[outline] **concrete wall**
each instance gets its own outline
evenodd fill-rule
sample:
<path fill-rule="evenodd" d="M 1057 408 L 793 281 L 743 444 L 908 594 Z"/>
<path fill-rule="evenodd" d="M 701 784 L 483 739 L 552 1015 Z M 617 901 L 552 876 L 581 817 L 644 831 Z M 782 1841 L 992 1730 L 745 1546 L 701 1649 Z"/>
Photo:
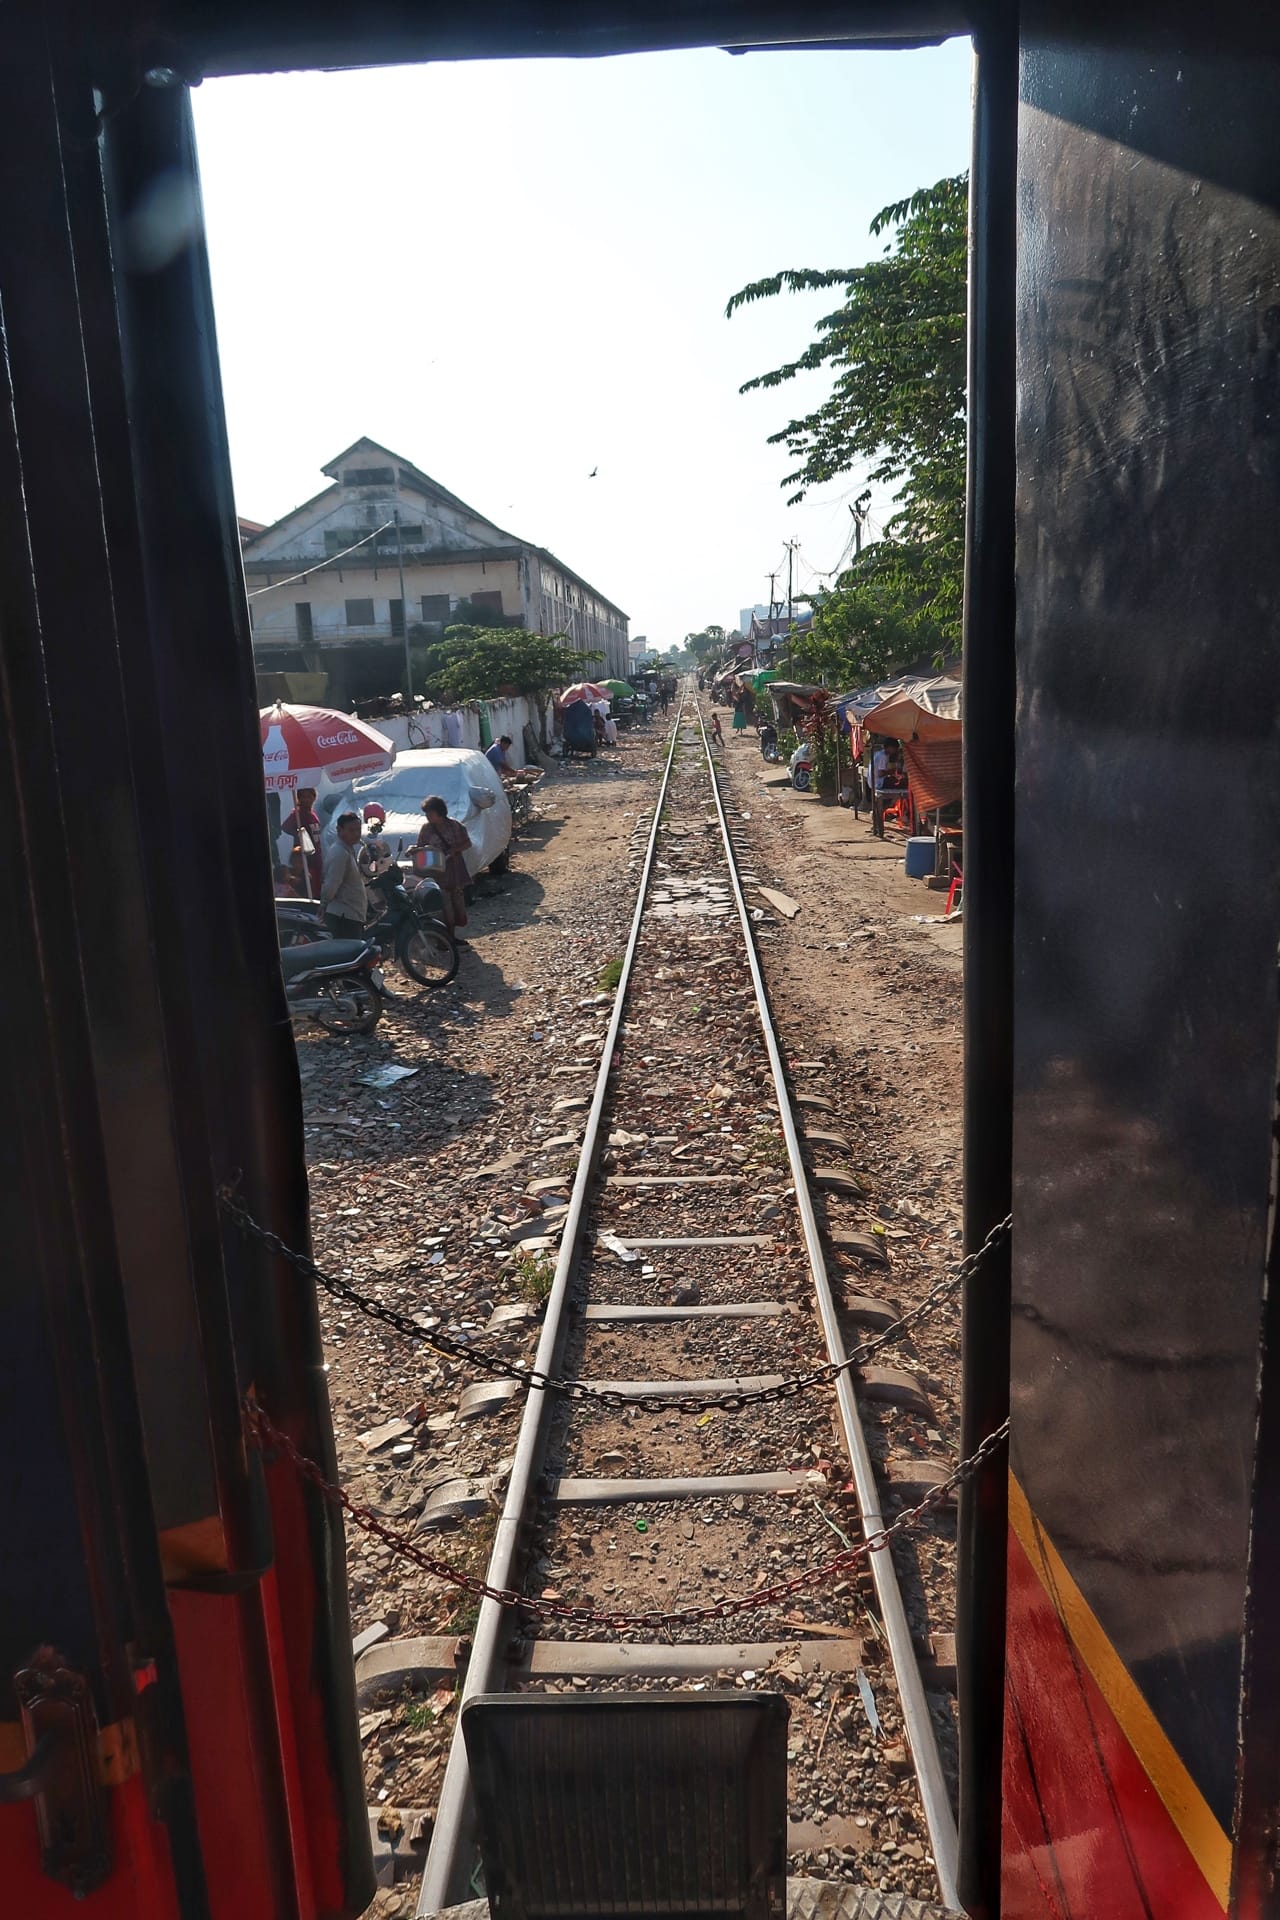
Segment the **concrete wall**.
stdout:
<path fill-rule="evenodd" d="M 304 579 L 260 594 L 265 578 L 254 573 L 248 580 L 255 647 L 298 646 L 298 604 L 310 605 L 314 646 L 318 649 L 360 641 L 391 638 L 391 600 L 401 597 L 397 564 L 380 559 L 376 567 L 366 563 L 313 573 Z M 404 583 L 409 627 L 422 619 L 422 598 L 448 594 L 452 606 L 478 592 L 502 592 L 502 611 L 508 615 L 526 613 L 519 558 L 501 561 L 456 561 L 434 566 L 422 561 L 404 562 Z M 374 620 L 370 623 L 347 623 L 347 600 L 372 599 Z"/>
<path fill-rule="evenodd" d="M 348 545 L 392 519 L 398 509 L 405 528 L 421 527 L 421 536 L 402 535 L 405 547 L 484 547 L 508 543 L 510 536 L 489 521 L 457 504 L 426 497 L 413 486 L 348 487 L 334 485 L 312 502 L 282 520 L 248 547 L 246 558 L 325 559 L 335 545 Z M 394 537 L 388 534 L 382 544 L 394 548 Z"/>
<path fill-rule="evenodd" d="M 434 708 L 413 718 L 380 719 L 370 723 L 395 743 L 398 751 L 412 748 L 445 746 L 445 708 Z M 520 765 L 523 759 L 523 728 L 528 721 L 537 735 L 538 719 L 535 703 L 518 698 L 481 702 L 488 716 L 491 740 L 508 733 L 515 743 L 512 758 Z M 462 746 L 480 749 L 481 745 L 480 713 L 474 707 L 459 709 L 462 722 Z"/>
<path fill-rule="evenodd" d="M 421 490 L 432 483 L 414 480 L 386 451 L 363 442 L 340 472 L 387 469 L 394 478 L 368 486 L 346 485 L 341 478 L 317 497 L 245 545 L 243 556 L 260 667 L 271 667 L 270 652 L 299 646 L 298 606 L 310 606 L 312 656 L 300 663 L 319 670 L 323 648 L 392 640 L 390 602 L 400 597 L 396 536 L 384 530 L 377 539 L 335 559 L 335 555 L 400 515 L 407 625 L 422 620 L 422 598 L 448 596 L 452 607 L 478 592 L 501 592 L 503 614 L 521 617 L 529 631 L 565 634 L 576 652 L 599 650 L 605 658 L 589 670 L 602 677 L 625 677 L 628 667 L 626 618 L 557 563 L 458 502 Z M 347 600 L 372 601 L 369 620 L 348 620 Z M 277 588 L 271 575 L 293 576 L 311 564 L 314 570 Z M 498 558 L 480 558 L 482 550 L 507 549 Z M 478 557 L 443 558 L 470 549 Z"/>
<path fill-rule="evenodd" d="M 626 678 L 629 668 L 627 621 L 613 610 L 607 602 L 550 561 L 534 558 L 533 564 L 537 578 L 531 582 L 531 602 L 537 607 L 534 623 L 545 633 L 564 632 L 577 652 L 600 650 L 605 661 L 588 669 L 594 676 Z"/>

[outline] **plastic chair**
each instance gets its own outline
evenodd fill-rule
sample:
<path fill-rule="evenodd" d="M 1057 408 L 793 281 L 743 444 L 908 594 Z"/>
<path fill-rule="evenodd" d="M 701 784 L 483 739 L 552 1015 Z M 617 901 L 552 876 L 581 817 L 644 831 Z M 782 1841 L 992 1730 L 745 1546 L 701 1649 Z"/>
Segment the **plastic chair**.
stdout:
<path fill-rule="evenodd" d="M 885 824 L 891 823 L 903 830 L 909 832 L 912 824 L 912 812 L 909 789 L 893 789 L 895 797 L 884 805 L 883 816 Z"/>
<path fill-rule="evenodd" d="M 953 910 L 953 904 L 958 900 L 961 907 L 963 906 L 963 875 L 961 866 L 953 861 L 952 875 L 944 912 L 945 916 L 950 916 Z"/>

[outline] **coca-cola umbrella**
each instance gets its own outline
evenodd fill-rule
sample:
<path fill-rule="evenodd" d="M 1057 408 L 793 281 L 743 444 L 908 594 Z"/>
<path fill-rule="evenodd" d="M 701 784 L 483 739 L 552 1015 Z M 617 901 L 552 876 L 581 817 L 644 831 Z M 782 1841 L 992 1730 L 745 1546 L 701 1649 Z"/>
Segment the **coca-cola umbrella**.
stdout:
<path fill-rule="evenodd" d="M 384 770 L 394 762 L 396 750 L 393 742 L 368 724 L 338 711 L 309 706 L 280 703 L 259 711 L 265 788 L 272 793 L 296 792 L 298 787 L 319 787 L 326 779 L 340 785 L 360 774 Z M 304 858 L 303 867 L 310 890 L 309 865 Z"/>
<path fill-rule="evenodd" d="M 383 770 L 393 763 L 396 751 L 393 742 L 366 723 L 350 715 L 318 707 L 280 703 L 259 711 L 266 790 L 280 792 L 303 786 L 318 787 L 324 779 L 343 784 L 359 774 Z"/>

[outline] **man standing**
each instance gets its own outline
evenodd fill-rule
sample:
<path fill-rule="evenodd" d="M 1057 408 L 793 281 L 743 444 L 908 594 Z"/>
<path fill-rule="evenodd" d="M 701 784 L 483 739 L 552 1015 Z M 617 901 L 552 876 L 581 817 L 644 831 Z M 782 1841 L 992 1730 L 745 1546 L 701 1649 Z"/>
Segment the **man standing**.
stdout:
<path fill-rule="evenodd" d="M 347 812 L 340 815 L 336 824 L 337 840 L 326 861 L 321 898 L 325 911 L 325 925 L 336 938 L 363 939 L 368 908 L 368 897 L 356 850 L 361 838 L 361 820 L 355 812 Z"/>

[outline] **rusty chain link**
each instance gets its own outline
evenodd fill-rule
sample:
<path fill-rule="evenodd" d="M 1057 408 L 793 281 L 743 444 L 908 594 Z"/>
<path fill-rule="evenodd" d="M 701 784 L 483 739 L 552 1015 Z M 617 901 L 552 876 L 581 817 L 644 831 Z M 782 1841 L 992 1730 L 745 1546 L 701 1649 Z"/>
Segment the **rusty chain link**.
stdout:
<path fill-rule="evenodd" d="M 1008 1418 L 939 1485 L 869 1538 L 817 1566 L 772 1585 L 702 1606 L 634 1613 L 607 1611 L 524 1595 L 512 1589 L 496 1587 L 428 1553 L 401 1530 L 388 1524 L 371 1507 L 358 1505 L 344 1489 L 334 1483 L 279 1430 L 251 1396 L 244 1403 L 246 1428 L 260 1449 L 277 1448 L 309 1483 L 359 1528 L 420 1569 L 476 1598 L 493 1600 L 503 1607 L 518 1607 L 533 1618 L 619 1630 L 642 1629 L 661 1630 L 723 1620 L 768 1607 L 841 1576 L 925 1517 L 981 1469 L 1009 1434 Z"/>
<path fill-rule="evenodd" d="M 700 1415 L 710 1411 L 737 1411 L 751 1405 L 770 1404 L 790 1399 L 851 1372 L 924 1320 L 940 1304 L 980 1271 L 985 1261 L 1012 1233 L 1012 1215 L 993 1226 L 981 1246 L 935 1284 L 923 1300 L 882 1331 L 859 1344 L 842 1362 L 829 1362 L 765 1387 L 698 1397 L 637 1396 L 575 1378 L 557 1378 L 426 1325 L 403 1311 L 367 1296 L 343 1278 L 326 1272 L 309 1256 L 289 1247 L 277 1234 L 261 1226 L 229 1188 L 220 1193 L 221 1205 L 240 1230 L 333 1297 L 411 1340 L 425 1344 L 435 1352 L 497 1378 L 521 1380 L 526 1386 L 566 1398 L 653 1412 L 676 1412 Z"/>

